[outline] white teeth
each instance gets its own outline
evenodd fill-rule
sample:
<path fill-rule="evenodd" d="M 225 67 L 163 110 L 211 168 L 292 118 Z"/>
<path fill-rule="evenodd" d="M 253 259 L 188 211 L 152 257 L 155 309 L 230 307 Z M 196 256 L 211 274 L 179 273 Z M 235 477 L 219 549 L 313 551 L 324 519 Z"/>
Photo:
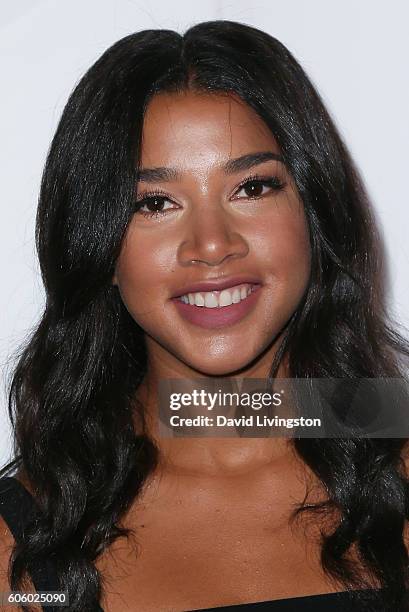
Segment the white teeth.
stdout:
<path fill-rule="evenodd" d="M 219 304 L 222 308 L 222 306 L 227 306 L 232 304 L 232 298 L 231 293 L 227 288 L 226 290 L 222 290 L 219 297 Z"/>
<path fill-rule="evenodd" d="M 240 296 L 240 289 L 236 289 L 238 288 L 234 289 L 232 296 L 233 303 L 237 303 L 240 302 L 241 297 Z"/>
<path fill-rule="evenodd" d="M 186 304 L 194 305 L 202 307 L 212 308 L 228 306 L 239 302 L 247 297 L 252 291 L 252 285 L 248 283 L 246 283 L 220 291 L 202 292 L 191 293 L 181 296 L 179 299 Z"/>
<path fill-rule="evenodd" d="M 203 297 L 200 293 L 196 293 L 194 296 L 194 302 L 196 306 L 203 306 L 205 305 L 205 301 Z"/>
<path fill-rule="evenodd" d="M 210 293 L 206 292 L 204 298 L 204 303 L 205 307 L 210 308 L 214 308 L 218 306 L 218 301 L 214 293 Z"/>

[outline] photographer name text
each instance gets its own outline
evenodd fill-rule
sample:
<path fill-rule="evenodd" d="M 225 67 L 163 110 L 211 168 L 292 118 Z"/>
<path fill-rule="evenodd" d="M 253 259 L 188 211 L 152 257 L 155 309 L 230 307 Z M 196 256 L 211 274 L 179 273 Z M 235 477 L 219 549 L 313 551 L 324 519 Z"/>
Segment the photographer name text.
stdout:
<path fill-rule="evenodd" d="M 317 418 L 307 418 L 303 417 L 293 418 L 284 418 L 276 416 L 270 418 L 257 414 L 255 415 L 242 416 L 237 418 L 230 418 L 223 415 L 219 415 L 212 417 L 200 415 L 190 418 L 173 415 L 169 417 L 169 425 L 172 427 L 190 427 L 194 428 L 198 427 L 202 428 L 211 427 L 283 427 L 287 428 L 304 427 L 321 427 L 321 419 Z"/>

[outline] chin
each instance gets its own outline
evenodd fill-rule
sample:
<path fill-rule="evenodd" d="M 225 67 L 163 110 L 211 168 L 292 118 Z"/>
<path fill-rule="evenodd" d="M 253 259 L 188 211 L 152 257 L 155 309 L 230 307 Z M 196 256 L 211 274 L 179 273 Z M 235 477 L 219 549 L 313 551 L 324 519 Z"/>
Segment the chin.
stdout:
<path fill-rule="evenodd" d="M 202 360 L 199 362 L 192 362 L 191 359 L 186 362 L 189 367 L 201 374 L 207 376 L 228 376 L 239 375 L 239 372 L 244 369 L 253 361 L 251 358 L 247 359 L 242 359 L 244 358 L 234 360 L 226 357 L 227 358 L 219 357 L 220 358 L 214 357 L 207 360 Z"/>

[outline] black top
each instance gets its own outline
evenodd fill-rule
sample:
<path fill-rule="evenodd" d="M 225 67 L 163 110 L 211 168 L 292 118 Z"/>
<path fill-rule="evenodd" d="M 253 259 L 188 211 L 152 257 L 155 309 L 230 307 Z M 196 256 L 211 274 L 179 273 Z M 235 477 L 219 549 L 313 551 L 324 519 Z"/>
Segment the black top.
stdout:
<path fill-rule="evenodd" d="M 345 592 L 290 598 L 261 602 L 209 608 L 192 611 L 187 610 L 182 612 L 224 611 L 247 612 L 252 610 L 259 612 L 393 612 L 383 604 L 379 603 L 374 590 L 361 590 L 359 591 Z M 8 526 L 14 538 L 18 543 L 22 539 L 25 525 L 35 517 L 39 511 L 31 495 L 17 479 L 12 477 L 2 477 L 0 481 L 0 514 Z M 30 574 L 36 591 L 60 591 L 57 575 L 51 561 L 47 560 L 44 564 L 39 563 L 30 568 Z M 64 608 L 48 606 L 43 608 L 45 612 L 63 612 Z M 104 612 L 100 605 L 96 603 L 95 612 Z M 144 612 L 140 610 L 136 612 Z"/>

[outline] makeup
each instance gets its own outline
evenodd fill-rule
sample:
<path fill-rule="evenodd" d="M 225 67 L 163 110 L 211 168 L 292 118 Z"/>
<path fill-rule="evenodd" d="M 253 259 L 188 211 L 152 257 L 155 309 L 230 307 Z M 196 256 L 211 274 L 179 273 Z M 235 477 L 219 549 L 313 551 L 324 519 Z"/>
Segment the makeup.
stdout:
<path fill-rule="evenodd" d="M 181 317 L 193 324 L 203 328 L 210 329 L 224 327 L 235 324 L 239 322 L 254 309 L 260 296 L 262 285 L 253 285 L 251 291 L 246 298 L 227 306 L 206 307 L 205 305 L 200 306 L 182 301 L 180 297 L 171 299 Z M 216 294 L 221 292 L 210 292 Z"/>

